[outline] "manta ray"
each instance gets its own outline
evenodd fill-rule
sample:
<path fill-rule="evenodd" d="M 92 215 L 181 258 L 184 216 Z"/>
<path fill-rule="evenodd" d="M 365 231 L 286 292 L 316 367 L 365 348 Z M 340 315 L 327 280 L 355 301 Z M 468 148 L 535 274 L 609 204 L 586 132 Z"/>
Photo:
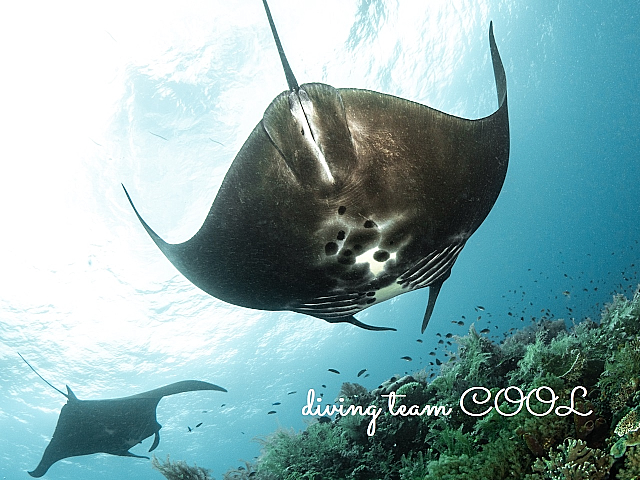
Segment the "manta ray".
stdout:
<path fill-rule="evenodd" d="M 162 252 L 184 276 L 203 291 L 225 302 L 254 309 L 299 312 L 331 322 L 346 322 L 372 330 L 395 330 L 367 325 L 353 317 L 360 311 L 403 293 L 429 286 L 429 298 L 422 324 L 423 333 L 432 314 L 439 291 L 466 242 L 486 218 L 497 199 L 506 175 L 509 153 L 509 131 L 506 76 L 490 23 L 489 40 L 499 108 L 490 116 L 473 120 L 460 118 L 408 100 L 378 92 L 354 88 L 337 88 L 321 83 L 298 84 L 284 52 L 267 1 L 263 0 L 265 10 L 289 88 L 273 100 L 233 161 L 200 230 L 190 239 L 180 244 L 168 244 L 142 219 L 125 188 L 125 193 L 142 225 Z"/>
<path fill-rule="evenodd" d="M 120 398 L 101 400 L 79 400 L 68 385 L 66 394 L 47 381 L 20 355 L 25 362 L 43 381 L 66 397 L 68 401 L 62 408 L 55 430 L 39 464 L 33 471 L 28 472 L 32 477 L 41 478 L 55 462 L 70 457 L 100 453 L 139 458 L 149 458 L 131 453 L 129 449 L 152 435 L 156 435 L 148 452 L 152 451 L 160 444 L 159 431 L 161 427 L 156 418 L 156 407 L 163 397 L 180 393 L 203 390 L 212 390 L 226 392 L 224 388 L 210 383 L 194 380 L 181 381 L 135 395 Z"/>

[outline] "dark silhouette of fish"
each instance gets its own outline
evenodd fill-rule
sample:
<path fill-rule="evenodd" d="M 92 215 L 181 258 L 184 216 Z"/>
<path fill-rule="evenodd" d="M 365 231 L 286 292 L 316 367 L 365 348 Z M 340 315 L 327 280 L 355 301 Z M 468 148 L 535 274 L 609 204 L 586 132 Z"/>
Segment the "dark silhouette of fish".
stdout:
<path fill-rule="evenodd" d="M 134 211 L 157 246 L 184 276 L 208 294 L 235 305 L 262 310 L 290 310 L 333 322 L 346 322 L 372 330 L 395 330 L 366 325 L 353 317 L 360 311 L 400 294 L 426 287 L 431 287 L 421 330 L 426 328 L 440 290 L 465 243 L 489 214 L 503 186 L 510 152 L 506 77 L 490 24 L 489 39 L 499 107 L 492 115 L 475 120 L 456 117 L 414 102 L 386 94 L 354 88 L 336 88 L 320 83 L 298 84 L 286 58 L 266 1 L 263 2 L 289 88 L 274 99 L 230 166 L 202 227 L 190 240 L 180 244 L 168 244 Z"/>
<path fill-rule="evenodd" d="M 20 355 L 25 362 L 41 379 L 68 399 L 67 403 L 62 408 L 55 430 L 39 464 L 33 471 L 27 472 L 33 477 L 42 477 L 55 462 L 69 457 L 101 453 L 139 458 L 149 458 L 131 453 L 129 449 L 152 435 L 156 435 L 148 452 L 152 451 L 160 444 L 159 431 L 161 427 L 156 418 L 156 407 L 163 397 L 180 393 L 203 390 L 227 391 L 223 388 L 207 382 L 192 380 L 176 382 L 159 388 L 128 397 L 103 400 L 79 400 L 68 385 L 66 394 L 47 381 Z"/>

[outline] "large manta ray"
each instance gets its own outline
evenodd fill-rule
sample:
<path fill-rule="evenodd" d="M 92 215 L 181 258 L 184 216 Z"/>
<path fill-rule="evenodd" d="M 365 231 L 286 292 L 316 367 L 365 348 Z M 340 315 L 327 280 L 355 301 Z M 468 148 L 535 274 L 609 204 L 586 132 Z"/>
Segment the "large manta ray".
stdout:
<path fill-rule="evenodd" d="M 262 0 L 290 89 L 273 100 L 237 155 L 229 169 L 202 227 L 190 240 L 180 244 L 168 244 L 135 212 L 154 242 L 182 274 L 208 294 L 235 305 L 264 310 L 292 310 L 332 322 L 348 322 L 364 328 L 379 330 L 355 319 L 354 314 L 397 295 L 430 286 L 429 299 L 421 329 L 424 333 L 441 287 L 468 238 L 477 230 L 495 203 L 504 182 L 509 157 L 509 133 L 506 77 L 490 24 L 489 40 L 498 98 L 498 110 L 486 118 L 471 120 L 456 117 L 408 100 L 372 91 L 350 88 L 336 89 L 323 83 L 298 84 L 287 61 L 266 1 Z"/>
<path fill-rule="evenodd" d="M 61 410 L 55 430 L 39 464 L 33 471 L 28 472 L 32 477 L 41 478 L 55 462 L 69 457 L 101 453 L 140 458 L 149 458 L 131 453 L 129 449 L 152 435 L 156 435 L 148 452 L 152 451 L 160 444 L 159 431 L 161 427 L 156 418 L 156 407 L 163 397 L 180 393 L 202 390 L 211 390 L 227 392 L 224 388 L 207 382 L 192 380 L 178 382 L 135 395 L 121 398 L 102 400 L 79 400 L 68 385 L 66 394 L 55 387 L 45 379 L 20 355 L 33 371 L 49 385 L 64 395 L 68 400 Z"/>

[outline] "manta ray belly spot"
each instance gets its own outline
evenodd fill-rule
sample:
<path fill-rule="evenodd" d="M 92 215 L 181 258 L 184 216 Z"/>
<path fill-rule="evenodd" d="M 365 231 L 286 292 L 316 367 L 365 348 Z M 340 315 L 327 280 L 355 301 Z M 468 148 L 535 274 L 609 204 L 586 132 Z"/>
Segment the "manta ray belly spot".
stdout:
<path fill-rule="evenodd" d="M 319 266 L 333 281 L 336 291 L 350 290 L 360 295 L 365 295 L 357 301 L 363 308 L 379 301 L 380 297 L 375 292 L 394 283 L 403 271 L 397 269 L 398 252 L 407 242 L 407 237 L 398 233 L 398 227 L 404 217 L 401 213 L 385 214 L 383 218 L 390 218 L 394 220 L 384 220 L 378 215 L 373 217 L 353 212 L 353 208 L 348 209 L 342 205 L 337 208 L 337 216 L 329 216 L 318 233 L 319 237 L 325 239 L 319 259 Z M 389 298 L 390 291 L 383 296 Z M 399 294 L 403 289 L 395 289 Z"/>
<path fill-rule="evenodd" d="M 292 307 L 292 309 L 328 320 L 339 317 L 341 313 L 353 314 L 363 310 L 372 305 L 382 302 L 409 290 L 409 284 L 400 282 L 401 275 L 405 273 L 406 266 L 398 265 L 399 252 L 407 245 L 409 237 L 392 233 L 398 228 L 395 222 L 364 220 L 358 218 L 341 218 L 339 224 L 328 220 L 320 236 L 332 239 L 324 244 L 324 255 L 319 255 L 319 269 L 328 277 L 333 280 L 333 295 L 319 296 Z"/>
<path fill-rule="evenodd" d="M 356 257 L 356 263 L 368 263 L 370 272 L 376 277 L 383 272 L 388 261 L 394 263 L 396 256 L 396 252 L 389 253 L 385 250 L 381 250 L 377 246 Z"/>

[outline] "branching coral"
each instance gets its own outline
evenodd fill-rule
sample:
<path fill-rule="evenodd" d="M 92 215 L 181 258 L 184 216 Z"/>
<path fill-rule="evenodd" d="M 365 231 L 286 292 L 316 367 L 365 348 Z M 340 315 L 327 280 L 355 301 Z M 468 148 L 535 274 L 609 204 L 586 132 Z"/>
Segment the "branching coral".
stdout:
<path fill-rule="evenodd" d="M 526 480 L 603 480 L 607 477 L 613 461 L 605 452 L 587 447 L 586 442 L 570 438 L 565 440 L 556 451 L 552 451 L 548 458 L 538 458 L 532 467 L 535 473 L 524 476 Z"/>
<path fill-rule="evenodd" d="M 179 461 L 171 462 L 168 455 L 165 462 L 160 461 L 153 455 L 152 462 L 153 468 L 157 470 L 169 480 L 215 480 L 209 476 L 209 470 L 195 465 L 190 467 L 185 461 Z"/>

